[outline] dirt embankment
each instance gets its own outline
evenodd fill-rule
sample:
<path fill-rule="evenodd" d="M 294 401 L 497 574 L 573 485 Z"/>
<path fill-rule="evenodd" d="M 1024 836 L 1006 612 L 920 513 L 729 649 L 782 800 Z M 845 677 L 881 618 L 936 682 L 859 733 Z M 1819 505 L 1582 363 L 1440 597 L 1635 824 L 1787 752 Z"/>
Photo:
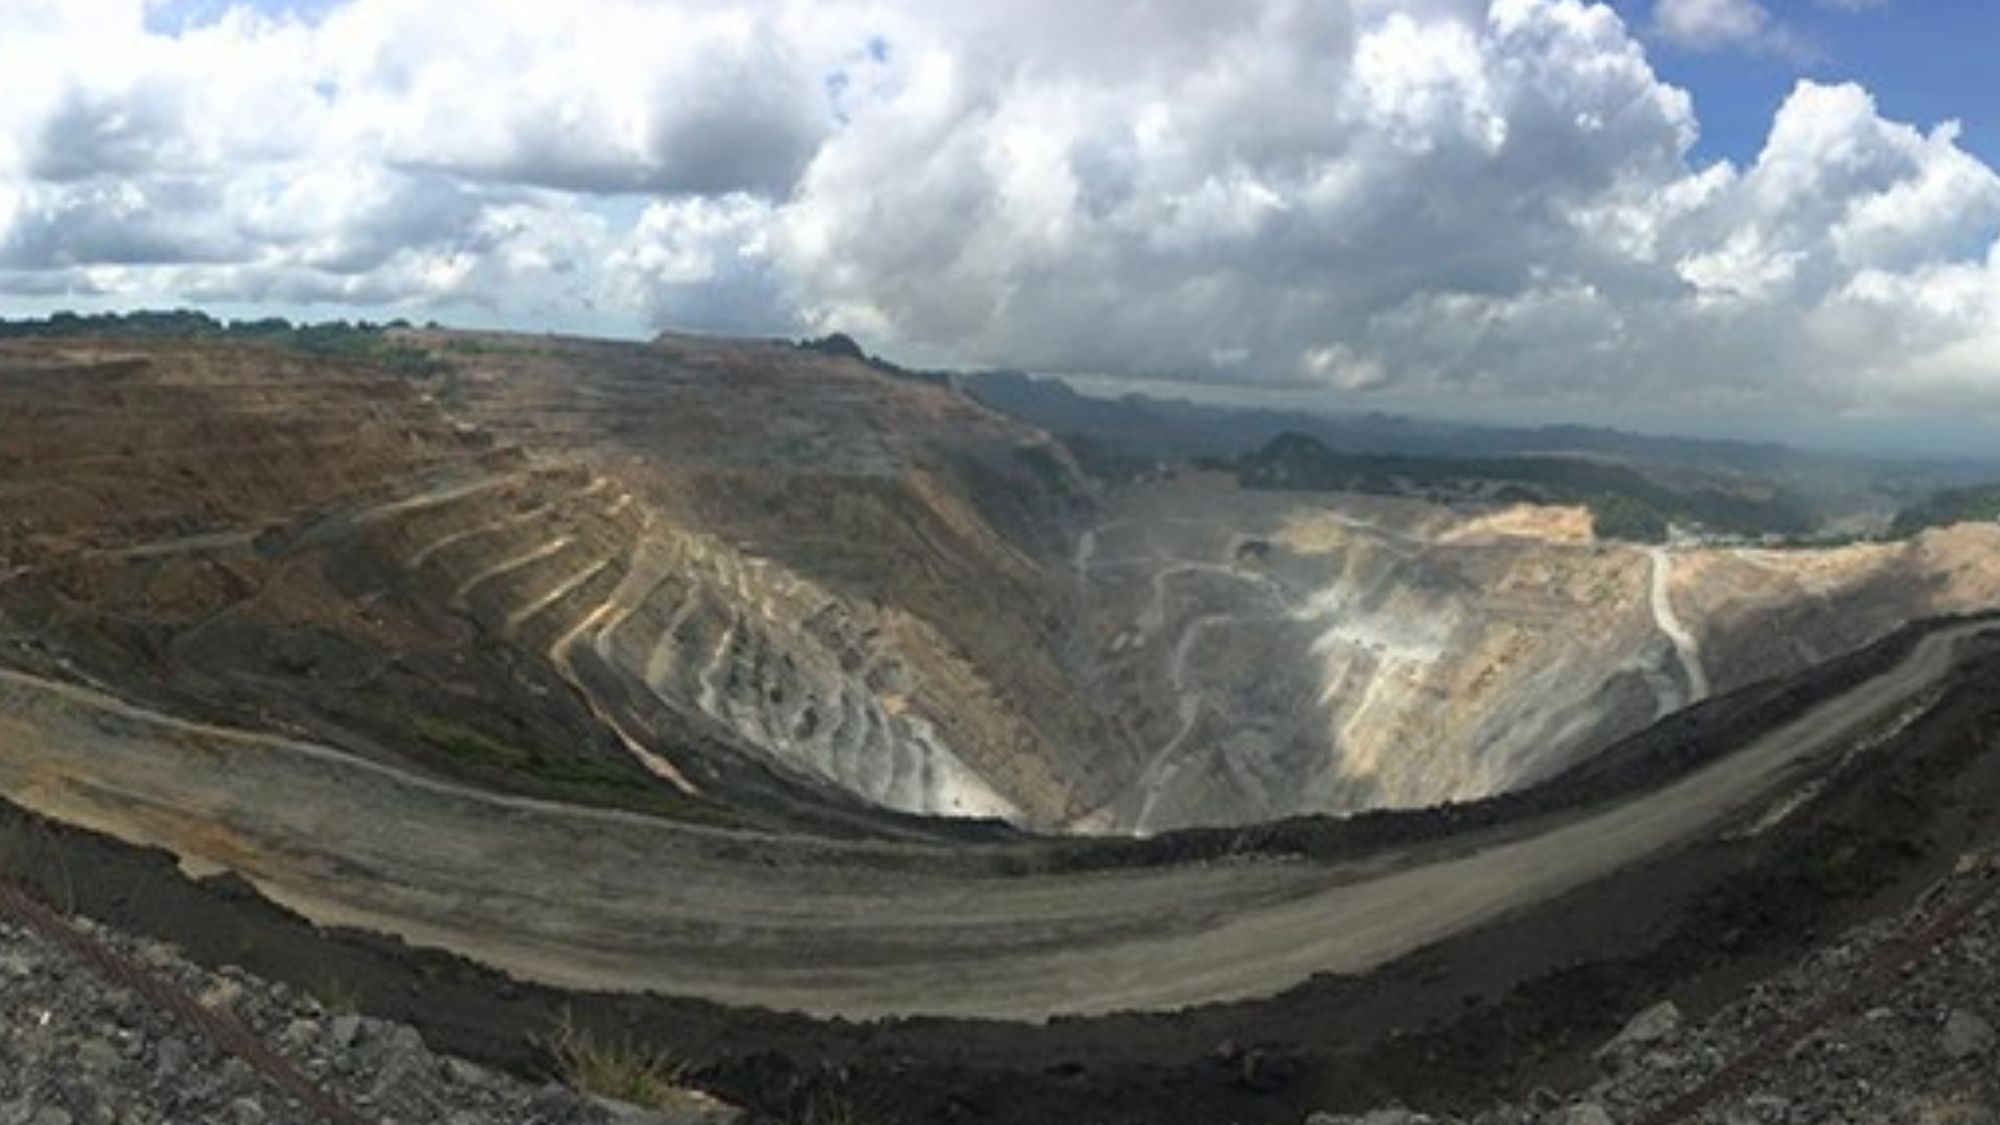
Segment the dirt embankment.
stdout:
<path fill-rule="evenodd" d="M 1884 672 L 1653 791 L 1463 837 L 1372 856 L 1286 863 L 1258 857 L 1086 873 L 1006 872 L 993 864 L 1031 846 L 946 847 L 922 843 L 852 842 L 697 827 L 662 818 L 497 797 L 302 742 L 189 722 L 76 686 L 0 671 L 0 792 L 34 810 L 141 845 L 167 847 L 192 869 L 236 871 L 272 899 L 323 925 L 351 925 L 446 949 L 548 986 L 701 996 L 722 1003 L 854 1018 L 913 1016 L 1023 1020 L 1178 1008 L 1267 997 L 1320 973 L 1356 974 L 1699 840 L 1794 796 L 1801 780 L 1916 707 L 1956 666 L 1958 653 L 1984 626 L 1954 625 L 1929 634 Z"/>
<path fill-rule="evenodd" d="M 310 986 L 334 982 L 371 1012 L 415 1022 L 448 1048 L 521 1070 L 540 1064 L 527 1037 L 566 1007 L 608 1032 L 638 1034 L 680 1053 L 709 1087 L 771 1115 L 792 1114 L 831 1094 L 877 1121 L 1298 1121 L 1309 1109 L 1363 1107 L 1398 1099 L 1425 1106 L 1477 1105 L 1497 1091 L 1580 1079 L 1585 1055 L 1626 1014 L 1666 993 L 1699 1010 L 1848 920 L 1889 908 L 1971 843 L 1995 834 L 1989 811 L 2000 802 L 2000 661 L 1990 652 L 1957 670 L 1937 703 L 1888 741 L 1851 759 L 1811 801 L 1754 836 L 1715 839 L 1673 852 L 1539 907 L 1443 942 L 1361 978 L 1319 979 L 1272 999 L 1168 1014 L 1059 1021 L 1044 1027 L 952 1021 L 825 1022 L 645 996 L 593 996 L 523 985 L 458 959 L 351 932 L 321 932 L 268 905 L 234 880 L 188 881 L 165 855 L 127 848 L 7 809 L 0 819 L 0 850 L 10 871 L 48 900 L 187 945 L 198 957 Z M 1745 738 L 1757 705 L 1720 698 L 1703 711 L 1709 747 Z M 1763 707 L 1797 706 L 1766 696 Z"/>

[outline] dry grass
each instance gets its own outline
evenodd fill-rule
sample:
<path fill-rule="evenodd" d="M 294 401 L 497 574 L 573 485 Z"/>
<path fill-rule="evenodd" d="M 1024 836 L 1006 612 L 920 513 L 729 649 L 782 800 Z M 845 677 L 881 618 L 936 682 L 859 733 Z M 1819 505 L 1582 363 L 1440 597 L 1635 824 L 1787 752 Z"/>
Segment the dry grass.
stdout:
<path fill-rule="evenodd" d="M 823 1092 L 814 1095 L 808 1101 L 803 1116 L 797 1120 L 796 1125 L 860 1125 L 860 1120 L 854 1106 L 844 1096 Z"/>
<path fill-rule="evenodd" d="M 603 1039 L 578 1024 L 567 1010 L 543 1043 L 553 1058 L 563 1080 L 577 1090 L 651 1109 L 668 1110 L 685 1104 L 690 1096 L 684 1084 L 686 1066 L 666 1052 L 626 1040 Z"/>
<path fill-rule="evenodd" d="M 357 988 L 338 977 L 330 975 L 322 975 L 306 988 L 325 1011 L 336 1015 L 359 1014 L 361 997 Z"/>

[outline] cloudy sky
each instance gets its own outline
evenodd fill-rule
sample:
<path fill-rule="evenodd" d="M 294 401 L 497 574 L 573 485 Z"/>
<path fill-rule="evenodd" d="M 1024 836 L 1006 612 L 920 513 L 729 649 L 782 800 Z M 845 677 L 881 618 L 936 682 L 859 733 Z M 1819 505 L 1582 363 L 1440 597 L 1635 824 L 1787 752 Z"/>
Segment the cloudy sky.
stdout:
<path fill-rule="evenodd" d="M 0 313 L 195 303 L 228 315 L 411 317 L 529 329 L 640 335 L 660 327 L 739 333 L 853 332 L 873 349 L 907 360 L 1165 381 L 1336 407 L 1533 418 L 1978 450 L 2000 434 L 2000 90 L 1981 75 L 2000 36 L 2000 4 L 1960 0 L 993 0 L 590 0 L 0 0 Z"/>

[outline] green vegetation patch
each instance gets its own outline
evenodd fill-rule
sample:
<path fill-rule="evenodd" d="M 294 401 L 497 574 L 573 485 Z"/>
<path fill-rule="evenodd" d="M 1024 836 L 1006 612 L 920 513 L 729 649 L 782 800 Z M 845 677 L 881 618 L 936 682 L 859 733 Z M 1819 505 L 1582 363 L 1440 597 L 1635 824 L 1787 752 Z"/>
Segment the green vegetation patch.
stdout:
<path fill-rule="evenodd" d="M 1644 502 L 1627 496 L 1614 494 L 1589 501 L 1594 533 L 1599 539 L 1611 539 L 1653 544 L 1667 542 L 1670 525 L 1667 514 Z"/>
<path fill-rule="evenodd" d="M 1031 473 L 1044 490 L 1065 501 L 1077 498 L 1075 477 L 1048 449 L 1040 446 L 1021 446 L 1013 450 L 1013 458 Z"/>
<path fill-rule="evenodd" d="M 1803 535 L 1818 524 L 1806 502 L 1779 489 L 1765 496 L 1706 488 L 1678 491 L 1624 465 L 1570 457 L 1514 456 L 1476 458 L 1336 453 L 1311 435 L 1287 432 L 1235 462 L 1239 482 L 1248 489 L 1339 491 L 1451 501 L 1470 500 L 1504 503 L 1578 504 L 1590 508 L 1599 536 L 1647 542 L 1663 542 L 1672 523 L 1738 536 Z"/>
<path fill-rule="evenodd" d="M 646 779 L 627 769 L 562 751 L 502 741 L 463 723 L 423 714 L 415 719 L 414 728 L 419 738 L 461 764 L 476 769 L 532 779 L 563 788 L 626 790 L 648 787 Z"/>
<path fill-rule="evenodd" d="M 1965 522 L 2000 520 L 2000 483 L 1939 491 L 1902 509 L 1892 523 L 1890 534 L 1895 537 L 1909 537 L 1929 528 L 1949 526 Z"/>
<path fill-rule="evenodd" d="M 435 375 L 445 367 L 422 349 L 393 341 L 391 331 L 412 327 L 401 319 L 385 323 L 336 321 L 297 325 L 282 318 L 222 321 L 198 311 L 182 309 L 93 314 L 58 312 L 48 317 L 0 321 L 0 338 L 49 338 L 110 337 L 131 339 L 216 340 L 252 342 L 288 348 L 311 355 L 373 363 L 410 378 Z"/>
<path fill-rule="evenodd" d="M 694 823 L 737 826 L 743 819 L 726 807 L 683 793 L 642 771 L 635 763 L 605 760 L 564 749 L 503 739 L 457 720 L 431 714 L 411 715 L 405 728 L 448 761 L 450 768 L 473 780 L 515 792 L 596 807 L 619 808 Z"/>

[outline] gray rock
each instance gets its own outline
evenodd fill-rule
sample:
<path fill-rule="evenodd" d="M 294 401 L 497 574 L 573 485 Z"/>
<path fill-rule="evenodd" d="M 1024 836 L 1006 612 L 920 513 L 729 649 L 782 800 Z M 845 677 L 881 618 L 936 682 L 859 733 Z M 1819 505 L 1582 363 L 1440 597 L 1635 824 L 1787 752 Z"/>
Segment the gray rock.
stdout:
<path fill-rule="evenodd" d="M 368 1094 L 369 1099 L 378 1102 L 392 1098 L 415 1085 L 417 1066 L 414 1056 L 400 1053 L 390 1055 L 376 1069 Z"/>
<path fill-rule="evenodd" d="M 101 1075 L 114 1069 L 123 1061 L 123 1055 L 117 1046 L 104 1039 L 92 1038 L 75 1045 L 75 1057 L 79 1065 L 86 1071 Z"/>
<path fill-rule="evenodd" d="M 268 1116 L 262 1105 L 254 1099 L 245 1097 L 236 1099 L 230 1103 L 228 1110 L 229 1120 L 233 1125 L 264 1125 Z"/>
<path fill-rule="evenodd" d="M 393 1055 L 406 1058 L 420 1056 L 426 1053 L 426 1046 L 420 1034 L 415 1029 L 405 1025 L 395 1025 L 386 1036 L 385 1049 Z"/>
<path fill-rule="evenodd" d="M 475 1087 L 485 1086 L 490 1080 L 491 1074 L 480 1066 L 456 1057 L 446 1057 L 440 1067 L 441 1073 L 449 1081 L 460 1086 Z"/>
<path fill-rule="evenodd" d="M 1770 1123 L 1780 1123 L 1786 1120 L 1791 1108 L 1791 1101 L 1784 1097 L 1766 1094 L 1756 1094 L 1745 1099 L 1745 1108 L 1756 1121 Z"/>
<path fill-rule="evenodd" d="M 526 1104 L 531 1113 L 546 1117 L 559 1115 L 574 1105 L 578 1096 L 559 1083 L 549 1082 L 536 1089 L 529 1097 Z"/>
<path fill-rule="evenodd" d="M 1926 1104 L 1915 1113 L 1915 1125 L 2000 1125 L 2000 1112 L 1990 1105 L 1980 1102 L 1950 1102 Z"/>
<path fill-rule="evenodd" d="M 321 1039 L 320 1024 L 308 1019 L 295 1019 L 289 1021 L 279 1036 L 280 1044 L 292 1053 L 301 1053 Z"/>
<path fill-rule="evenodd" d="M 685 1104 L 668 1109 L 649 1109 L 609 1098 L 593 1097 L 591 1101 L 604 1110 L 613 1125 L 737 1125 L 744 1117 L 743 1111 L 691 1092 Z M 1381 1123 L 1368 1120 L 1368 1125 L 1405 1125 L 1400 1119 Z M 1419 1118 L 1406 1125 L 1422 1125 L 1430 1119 Z"/>
<path fill-rule="evenodd" d="M 244 990 L 242 986 L 234 981 L 226 978 L 219 978 L 210 983 L 197 997 L 198 1002 L 205 1008 L 214 1011 L 229 1013 L 234 1013 L 243 998 Z"/>
<path fill-rule="evenodd" d="M 1545 1125 L 1613 1125 L 1612 1119 L 1603 1106 L 1592 1102 L 1579 1102 L 1560 1109 L 1544 1118 Z"/>
<path fill-rule="evenodd" d="M 184 1041 L 178 1038 L 169 1037 L 161 1041 L 157 1046 L 155 1052 L 155 1064 L 157 1073 L 163 1078 L 176 1079 L 187 1069 L 190 1059 L 190 1048 Z"/>
<path fill-rule="evenodd" d="M 29 1121 L 29 1125 L 73 1125 L 74 1118 L 67 1110 L 53 1106 L 44 1106 L 37 1111 Z"/>
<path fill-rule="evenodd" d="M 1661 1071 L 1677 1071 L 1684 1068 L 1685 1061 L 1682 1057 L 1671 1052 L 1659 1050 L 1645 1052 L 1641 1059 L 1641 1065 L 1650 1070 Z"/>
<path fill-rule="evenodd" d="M 140 944 L 136 959 L 144 966 L 155 969 L 166 969 L 174 967 L 178 962 L 178 956 L 171 946 L 161 943 L 148 941 Z"/>
<path fill-rule="evenodd" d="M 1985 1056 L 1993 1051 L 1997 1035 L 1991 1024 L 1974 1013 L 1961 1009 L 1954 1009 L 1948 1015 L 1939 1038 L 1941 1048 L 1950 1059 L 1961 1060 Z"/>
<path fill-rule="evenodd" d="M 352 1013 L 336 1016 L 329 1025 L 329 1040 L 332 1045 L 341 1049 L 351 1049 L 361 1040 L 363 1022 L 361 1017 Z"/>
<path fill-rule="evenodd" d="M 1663 1001 L 1635 1015 L 1615 1037 L 1597 1051 L 1599 1057 L 1623 1054 L 1638 1048 L 1647 1047 L 1663 1042 L 1678 1033 L 1683 1019 L 1678 1008 L 1672 1001 Z"/>

